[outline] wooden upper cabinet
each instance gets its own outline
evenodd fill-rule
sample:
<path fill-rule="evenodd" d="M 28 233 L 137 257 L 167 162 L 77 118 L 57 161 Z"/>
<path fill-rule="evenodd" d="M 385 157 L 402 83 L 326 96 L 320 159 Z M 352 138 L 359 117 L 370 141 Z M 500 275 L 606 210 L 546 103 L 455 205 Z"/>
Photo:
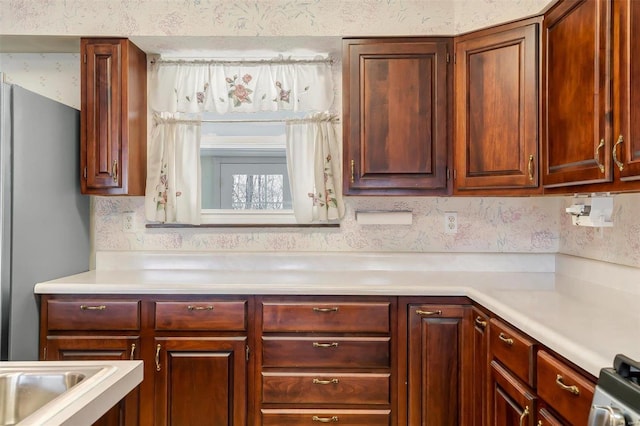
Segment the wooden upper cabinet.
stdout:
<path fill-rule="evenodd" d="M 544 119 L 544 140 L 543 183 L 546 188 L 612 181 L 613 176 L 611 164 L 612 133 L 609 118 L 611 110 L 610 76 L 611 62 L 611 39 L 609 31 L 611 18 L 611 0 L 574 0 L 561 2 L 544 17 L 543 36 L 545 41 L 544 60 L 545 76 L 543 93 Z"/>
<path fill-rule="evenodd" d="M 640 180 L 640 44 L 632 32 L 634 28 L 640 28 L 640 2 L 633 0 L 622 0 L 614 2 L 614 26 L 615 30 L 614 61 L 614 78 L 618 77 L 618 84 L 614 85 L 614 133 L 615 145 L 613 149 L 616 172 L 619 172 L 620 180 L 625 181 Z"/>
<path fill-rule="evenodd" d="M 539 102 L 538 88 L 539 66 L 539 17 L 514 24 L 504 25 L 458 38 L 455 45 L 455 114 L 454 159 L 455 173 L 454 190 L 456 194 L 486 192 L 499 189 L 502 194 L 539 192 L 538 176 L 539 156 L 538 120 Z"/>
<path fill-rule="evenodd" d="M 452 38 L 383 38 L 379 39 L 345 39 L 343 47 L 344 169 L 344 193 L 348 195 L 412 195 L 447 194 L 450 187 L 447 177 L 449 154 L 448 148 L 451 80 L 449 70 L 449 54 L 452 44 Z"/>
<path fill-rule="evenodd" d="M 146 54 L 127 39 L 101 39 L 87 38 L 81 40 L 81 187 L 83 194 L 102 195 L 144 195 L 146 176 L 146 116 Z"/>

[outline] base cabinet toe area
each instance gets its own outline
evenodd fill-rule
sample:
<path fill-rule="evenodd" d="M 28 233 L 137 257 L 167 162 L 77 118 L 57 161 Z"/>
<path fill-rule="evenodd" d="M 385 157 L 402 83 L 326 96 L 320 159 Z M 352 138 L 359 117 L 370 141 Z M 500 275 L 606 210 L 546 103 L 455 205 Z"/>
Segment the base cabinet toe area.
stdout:
<path fill-rule="evenodd" d="M 144 361 L 144 381 L 95 425 L 105 426 L 125 425 L 160 426 L 164 425 L 271 426 L 334 424 L 356 426 L 436 426 L 443 425 L 484 426 L 585 425 L 596 379 L 498 316 L 463 296 L 391 296 L 129 295 L 50 294 L 41 296 L 41 360 L 107 360 L 140 359 Z"/>

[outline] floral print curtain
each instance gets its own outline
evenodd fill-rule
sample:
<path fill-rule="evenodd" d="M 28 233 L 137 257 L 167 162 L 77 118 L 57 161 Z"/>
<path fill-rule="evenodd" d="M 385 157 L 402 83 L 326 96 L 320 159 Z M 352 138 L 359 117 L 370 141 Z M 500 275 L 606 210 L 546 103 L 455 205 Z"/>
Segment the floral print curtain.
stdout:
<path fill-rule="evenodd" d="M 320 113 L 303 120 L 292 120 L 287 123 L 286 139 L 287 159 L 287 165 L 290 181 L 294 214 L 298 223 L 314 223 L 340 220 L 344 215 L 345 209 L 342 196 L 341 145 L 338 135 L 340 134 L 336 127 L 337 118 L 327 113 Z"/>
<path fill-rule="evenodd" d="M 330 62 L 326 60 L 290 61 L 281 58 L 275 60 L 251 62 L 169 61 L 157 63 L 151 68 L 150 105 L 154 111 L 193 113 L 206 112 L 224 113 L 290 110 L 295 111 L 325 111 L 331 107 L 334 96 L 333 82 Z"/>
<path fill-rule="evenodd" d="M 145 199 L 146 220 L 167 223 L 201 224 L 200 142 L 200 114 L 206 112 L 224 114 L 237 112 L 250 113 L 261 111 L 327 111 L 332 107 L 334 92 L 330 61 L 326 59 L 292 60 L 278 58 L 274 60 L 233 62 L 198 60 L 157 61 L 151 68 L 149 95 L 149 104 L 154 116 L 154 127 L 148 149 L 148 171 Z M 332 120 L 327 116 L 320 115 L 310 120 L 291 124 L 290 131 L 292 135 L 287 142 L 287 158 L 291 184 L 295 187 L 294 210 L 298 222 L 307 223 L 339 219 L 345 214 L 341 196 L 340 159 L 340 144 Z"/>
<path fill-rule="evenodd" d="M 200 121 L 180 120 L 173 119 L 169 114 L 155 114 L 153 131 L 148 146 L 147 171 L 147 177 L 145 199 L 145 215 L 147 220 L 165 223 L 184 223 L 197 225 L 201 223 L 200 142 L 200 133 L 201 125 Z"/>

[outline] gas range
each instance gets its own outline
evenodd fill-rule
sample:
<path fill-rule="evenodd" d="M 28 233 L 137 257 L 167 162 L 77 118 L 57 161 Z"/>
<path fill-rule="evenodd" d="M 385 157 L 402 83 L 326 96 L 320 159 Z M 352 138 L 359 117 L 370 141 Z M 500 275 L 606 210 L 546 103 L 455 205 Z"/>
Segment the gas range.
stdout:
<path fill-rule="evenodd" d="M 603 368 L 600 373 L 594 396 L 589 418 L 588 426 L 640 426 L 640 361 L 635 361 L 623 355 L 616 355 L 612 368 Z"/>

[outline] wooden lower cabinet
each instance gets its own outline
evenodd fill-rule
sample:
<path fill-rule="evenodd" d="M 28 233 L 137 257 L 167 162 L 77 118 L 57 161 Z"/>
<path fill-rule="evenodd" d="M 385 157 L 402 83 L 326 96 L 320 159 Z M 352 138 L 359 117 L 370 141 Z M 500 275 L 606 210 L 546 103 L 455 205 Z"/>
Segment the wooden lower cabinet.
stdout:
<path fill-rule="evenodd" d="M 291 409 L 262 409 L 262 426 L 297 426 L 326 424 L 324 423 L 352 426 L 391 426 L 391 414 L 389 410 L 319 410 L 299 409 L 295 410 Z"/>
<path fill-rule="evenodd" d="M 154 425 L 199 425 L 242 426 L 247 424 L 247 361 L 246 357 L 247 337 L 159 337 L 155 339 L 155 417 Z"/>
<path fill-rule="evenodd" d="M 48 360 L 117 360 L 140 359 L 144 361 L 144 381 L 95 424 L 99 426 L 180 426 L 184 425 L 257 426 L 319 425 L 325 423 L 356 426 L 492 426 L 584 425 L 596 380 L 517 329 L 464 297 L 305 296 L 192 296 L 149 295 L 125 297 L 118 295 L 45 295 L 41 304 L 41 358 Z"/>
<path fill-rule="evenodd" d="M 490 408 L 490 413 L 489 424 L 496 426 L 533 426 L 537 401 L 537 397 L 533 391 L 527 386 L 522 383 L 496 361 L 492 361 L 490 365 L 490 390 L 489 394 Z"/>
<path fill-rule="evenodd" d="M 120 336 L 72 335 L 67 336 L 47 336 L 44 358 L 49 361 L 78 361 L 101 360 L 122 360 L 139 359 L 140 336 Z M 139 391 L 136 389 L 99 419 L 93 426 L 139 425 L 138 417 Z"/>
<path fill-rule="evenodd" d="M 471 382 L 472 394 L 473 395 L 468 408 L 471 412 L 471 424 L 474 426 L 488 426 L 487 415 L 487 395 L 488 373 L 488 330 L 489 316 L 476 307 L 473 307 L 473 335 L 471 343 L 472 359 L 470 378 Z"/>
<path fill-rule="evenodd" d="M 406 305 L 407 337 L 407 425 L 446 425 L 457 426 L 463 424 L 468 424 L 470 411 L 464 408 L 467 401 L 463 388 L 466 384 L 465 370 L 469 364 L 468 356 L 471 351 L 467 348 L 470 325 L 470 307 L 459 305 L 441 305 L 410 303 Z"/>

